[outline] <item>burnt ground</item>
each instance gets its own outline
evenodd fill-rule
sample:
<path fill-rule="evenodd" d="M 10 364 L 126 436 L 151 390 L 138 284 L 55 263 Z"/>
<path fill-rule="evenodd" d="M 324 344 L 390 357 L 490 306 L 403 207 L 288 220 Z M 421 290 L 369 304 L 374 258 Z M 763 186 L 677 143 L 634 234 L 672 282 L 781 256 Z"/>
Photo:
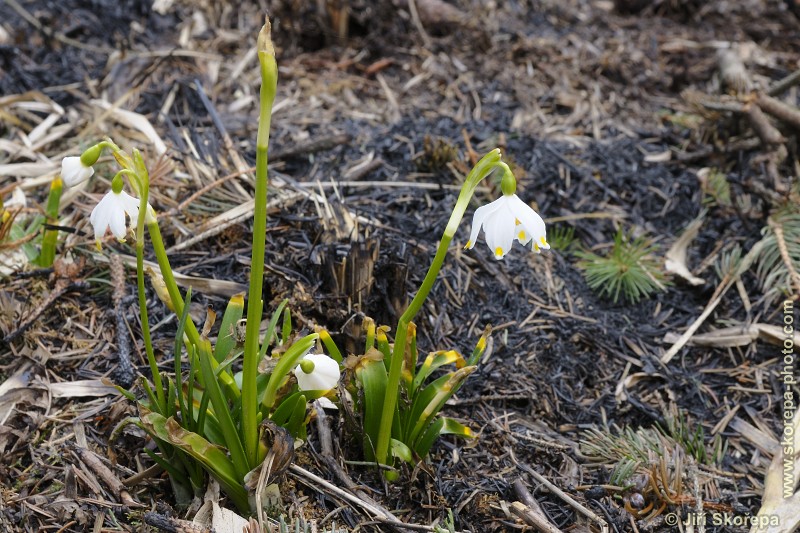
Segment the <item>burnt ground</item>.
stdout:
<path fill-rule="evenodd" d="M 746 252 L 760 239 L 769 216 L 781 205 L 797 201 L 797 127 L 772 118 L 783 134 L 782 146 L 767 145 L 740 113 L 702 104 L 728 92 L 719 70 L 718 51 L 728 45 L 739 51 L 754 89 L 765 89 L 800 68 L 800 22 L 790 1 L 723 2 L 657 1 L 643 8 L 634 1 L 485 2 L 415 0 L 424 36 L 405 3 L 351 1 L 347 35 L 334 31 L 335 7 L 318 14 L 312 2 L 267 2 L 281 71 L 270 145 L 273 206 L 270 210 L 265 295 L 268 310 L 287 297 L 300 328 L 322 325 L 353 350 L 363 315 L 391 325 L 422 280 L 472 158 L 499 145 L 517 173 L 520 195 L 547 219 L 551 236 L 574 230 L 573 242 L 537 256 L 518 248 L 497 263 L 482 244 L 464 252 L 470 220 L 462 223 L 440 279 L 418 319 L 421 352 L 453 347 L 468 354 L 486 324 L 495 326 L 491 353 L 444 411 L 477 430 L 477 441 L 440 440 L 426 465 L 405 472 L 401 482 L 386 487 L 368 466 L 346 463 L 350 476 L 404 520 L 419 524 L 441 523 L 452 510 L 456 531 L 503 531 L 530 528 L 509 506 L 524 498 L 513 483 L 520 479 L 555 527 L 570 531 L 601 530 L 579 510 L 588 508 L 609 523 L 612 531 L 674 531 L 664 516 L 696 507 L 698 498 L 736 517 L 757 513 L 782 416 L 777 347 L 761 339 L 736 346 L 686 346 L 666 365 L 658 359 L 709 304 L 722 281 L 715 267 L 737 246 Z M 263 9 L 226 2 L 166 2 L 132 1 L 50 2 L 17 0 L 0 5 L 1 195 L 6 202 L 18 184 L 32 207 L 42 203 L 61 159 L 107 134 L 125 148 L 141 147 L 151 167 L 153 196 L 176 271 L 197 277 L 247 283 L 251 234 L 247 219 L 191 242 L 252 193 L 247 172 L 211 186 L 219 178 L 255 164 L 258 75 L 251 49 L 263 16 Z M 58 256 L 81 264 L 67 290 L 52 301 L 54 278 L 20 262 L 0 282 L 2 334 L 19 333 L 0 345 L 3 377 L 22 380 L 27 392 L 4 393 L 0 441 L 3 529 L 9 531 L 141 531 L 142 511 L 173 502 L 167 478 L 155 476 L 128 488 L 140 506 L 122 507 L 120 494 L 97 480 L 76 449 L 91 448 L 124 481 L 149 466 L 141 434 L 129 430 L 110 443 L 112 428 L 136 410 L 126 399 L 101 391 L 79 396 L 53 393 L 53 383 L 118 376 L 118 341 L 107 258 L 114 254 L 134 255 L 133 247 L 109 241 L 101 254 L 94 254 L 87 215 L 108 184 L 97 178 L 85 189 L 66 198 Z M 700 436 L 704 450 L 726 443 L 717 461 L 699 467 L 690 460 L 672 502 L 633 481 L 625 490 L 609 488 L 618 461 L 586 457 L 590 428 L 618 436 L 624 429 L 667 427 L 679 419 Z M 685 228 L 700 215 L 705 222 L 688 249 L 687 266 L 706 282 L 696 287 L 670 274 L 668 287 L 637 303 L 614 301 L 589 289 L 575 253 L 578 248 L 606 251 L 618 227 L 651 239 L 658 264 Z M 736 324 L 780 324 L 782 296 L 764 287 L 753 268 L 743 273 L 698 331 L 702 334 Z M 285 514 L 326 520 L 376 531 L 356 509 L 289 476 L 281 484 Z M 127 271 L 125 308 L 138 372 L 149 374 L 141 346 L 133 269 Z M 157 350 L 169 353 L 177 321 L 152 292 L 149 307 Z M 202 323 L 206 304 L 223 311 L 225 289 L 195 289 L 193 317 Z M 313 432 L 298 460 L 330 480 Z M 624 508 L 639 493 L 665 512 L 638 520 Z M 141 114 L 154 128 L 149 136 L 105 108 L 110 104 Z M 725 174 L 730 201 L 715 193 L 702 177 L 708 167 Z M 334 430 L 338 458 L 358 461 L 358 447 Z M 364 272 L 372 283 L 355 288 L 339 270 Z M 537 472 L 578 502 L 578 508 L 535 478 Z M 473 207 L 495 198 L 497 183 L 479 191 Z M 746 531 L 742 525 L 707 525 L 706 531 Z M 799 104 L 795 87 L 779 94 L 785 103 Z M 206 185 L 205 193 L 189 205 L 181 203 Z M 168 150 L 159 158 L 156 136 Z"/>

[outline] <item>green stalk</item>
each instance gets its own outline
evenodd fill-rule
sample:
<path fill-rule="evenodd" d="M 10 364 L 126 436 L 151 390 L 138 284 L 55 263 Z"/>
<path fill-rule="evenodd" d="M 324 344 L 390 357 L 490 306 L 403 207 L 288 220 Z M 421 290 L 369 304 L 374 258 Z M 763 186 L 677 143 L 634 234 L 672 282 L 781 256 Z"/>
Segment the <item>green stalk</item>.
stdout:
<path fill-rule="evenodd" d="M 408 325 L 418 313 L 431 290 L 444 261 L 450 244 L 478 184 L 498 166 L 506 167 L 500 160 L 500 149 L 495 149 L 483 157 L 470 172 L 461 190 L 453 211 L 444 232 L 431 265 L 417 293 L 399 320 L 396 329 L 396 337 L 390 365 L 386 388 L 386 395 L 381 416 L 380 425 L 376 447 L 376 459 L 381 464 L 389 464 L 387 460 L 394 414 L 397 404 L 399 385 L 407 340 Z"/>
<path fill-rule="evenodd" d="M 43 267 L 49 267 L 53 265 L 58 235 L 58 229 L 45 229 L 43 237 L 41 249 L 37 264 Z M 57 223 L 58 219 L 59 206 L 63 188 L 63 182 L 59 175 L 52 182 L 50 188 L 46 208 L 47 223 L 53 225 Z"/>
<path fill-rule="evenodd" d="M 270 34 L 271 26 L 268 18 L 258 37 L 258 53 L 262 82 L 260 92 L 260 110 L 256 153 L 255 199 L 250 283 L 249 287 L 242 375 L 242 428 L 245 451 L 250 464 L 255 466 L 258 453 L 258 414 L 257 385 L 259 341 L 259 329 L 263 303 L 262 298 L 266 235 L 268 177 L 268 149 L 272 107 L 275 98 L 277 82 L 277 66 Z"/>
<path fill-rule="evenodd" d="M 143 339 L 147 357 L 156 390 L 160 411 L 165 414 L 167 408 L 163 385 L 153 349 L 146 301 L 144 273 L 144 227 L 148 205 L 149 187 L 149 176 L 146 169 L 141 174 L 133 171 L 127 172 L 133 177 L 132 182 L 136 182 L 140 189 L 140 202 L 136 230 L 137 287 L 138 298 Z"/>

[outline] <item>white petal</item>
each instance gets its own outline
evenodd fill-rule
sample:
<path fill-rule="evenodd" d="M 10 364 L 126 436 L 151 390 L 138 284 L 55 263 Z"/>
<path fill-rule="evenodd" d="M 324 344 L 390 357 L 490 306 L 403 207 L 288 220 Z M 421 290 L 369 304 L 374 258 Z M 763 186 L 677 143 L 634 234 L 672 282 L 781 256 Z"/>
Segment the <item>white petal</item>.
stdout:
<path fill-rule="evenodd" d="M 62 160 L 61 177 L 64 183 L 69 187 L 74 186 L 86 180 L 92 176 L 94 172 L 94 170 L 91 166 L 87 167 L 83 165 L 80 157 L 74 156 L 66 157 Z"/>
<path fill-rule="evenodd" d="M 481 228 L 484 224 L 486 219 L 498 209 L 502 206 L 501 198 L 479 208 L 474 212 L 470 237 L 465 248 L 471 249 L 473 248 L 477 240 Z"/>
<path fill-rule="evenodd" d="M 542 218 L 531 208 L 515 195 L 512 195 L 509 200 L 509 205 L 515 217 L 519 223 L 516 232 L 515 238 L 523 244 L 528 244 L 532 239 L 535 245 L 534 248 L 538 251 L 539 248 L 549 249 L 549 245 L 546 240 L 546 227 Z M 524 239 L 520 238 L 523 234 L 524 231 Z"/>
<path fill-rule="evenodd" d="M 494 254 L 496 259 L 502 259 L 511 248 L 515 236 L 514 232 L 516 224 L 514 214 L 507 207 L 507 196 L 503 196 L 500 200 L 505 200 L 498 209 L 485 220 L 484 225 L 484 229 L 486 242 L 490 249 Z"/>
<path fill-rule="evenodd" d="M 515 239 L 520 242 L 523 246 L 527 246 L 527 245 L 532 239 L 532 234 L 525 230 L 524 226 L 517 224 L 514 231 L 515 235 Z"/>
<path fill-rule="evenodd" d="M 119 240 L 124 240 L 127 233 L 127 229 L 124 210 L 118 209 L 110 213 L 109 227 L 113 235 Z"/>
<path fill-rule="evenodd" d="M 98 242 L 105 234 L 106 230 L 109 226 L 110 214 L 113 213 L 113 205 L 114 201 L 112 192 L 109 192 L 104 196 L 93 210 L 90 216 L 90 221 L 94 229 L 95 239 Z"/>
<path fill-rule="evenodd" d="M 129 195 L 123 191 L 118 194 L 124 212 L 130 216 L 130 227 L 135 228 L 138 222 L 139 206 L 139 200 L 136 198 Z"/>
<path fill-rule="evenodd" d="M 135 200 L 124 192 L 116 193 L 111 191 L 104 196 L 93 210 L 90 216 L 90 221 L 94 228 L 95 240 L 99 242 L 109 228 L 116 239 L 123 240 L 127 234 L 126 220 L 126 203 L 131 206 L 130 201 Z"/>
<path fill-rule="evenodd" d="M 300 390 L 322 390 L 327 391 L 336 387 L 340 377 L 340 371 L 338 363 L 334 360 L 326 355 L 322 354 L 308 354 L 302 360 L 308 360 L 314 363 L 314 368 L 312 372 L 308 374 L 304 372 L 299 364 L 295 367 L 294 371 Z"/>

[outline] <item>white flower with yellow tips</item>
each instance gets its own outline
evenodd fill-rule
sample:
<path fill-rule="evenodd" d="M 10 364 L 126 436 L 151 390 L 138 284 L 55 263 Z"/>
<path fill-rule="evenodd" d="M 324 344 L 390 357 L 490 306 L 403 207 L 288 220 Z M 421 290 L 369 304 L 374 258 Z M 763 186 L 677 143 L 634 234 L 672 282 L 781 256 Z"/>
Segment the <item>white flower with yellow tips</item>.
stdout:
<path fill-rule="evenodd" d="M 98 247 L 108 228 L 118 240 L 123 241 L 127 233 L 126 215 L 131 218 L 131 226 L 136 224 L 139 211 L 139 200 L 122 191 L 116 192 L 112 190 L 105 195 L 93 210 L 90 216 L 90 221 L 94 229 L 94 235 Z"/>
<path fill-rule="evenodd" d="M 496 200 L 477 209 L 474 214 L 471 235 L 466 245 L 466 249 L 473 249 L 481 228 L 483 228 L 486 242 L 498 260 L 503 258 L 510 250 L 515 239 L 525 246 L 531 243 L 531 249 L 539 253 L 543 249 L 551 248 L 546 239 L 546 227 L 542 218 L 515 194 L 505 194 Z"/>

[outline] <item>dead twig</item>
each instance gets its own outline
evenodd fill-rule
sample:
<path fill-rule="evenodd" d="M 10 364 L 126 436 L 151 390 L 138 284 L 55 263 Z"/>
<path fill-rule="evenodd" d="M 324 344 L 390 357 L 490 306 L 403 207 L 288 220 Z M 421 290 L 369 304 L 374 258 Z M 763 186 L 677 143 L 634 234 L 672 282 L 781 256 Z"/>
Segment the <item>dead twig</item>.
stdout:
<path fill-rule="evenodd" d="M 431 48 L 432 42 L 429 36 L 425 30 L 422 24 L 416 4 L 416 0 L 408 0 L 408 5 L 412 20 L 421 37 L 426 48 Z"/>
<path fill-rule="evenodd" d="M 121 480 L 105 465 L 97 454 L 88 449 L 76 446 L 73 450 L 79 459 L 97 475 L 104 483 L 119 499 L 123 505 L 130 507 L 142 507 L 143 505 L 137 502 L 131 495 Z"/>
<path fill-rule="evenodd" d="M 223 145 L 238 171 L 243 172 L 250 181 L 254 182 L 254 176 L 247 176 L 247 170 L 249 167 L 242 159 L 238 152 L 234 147 L 233 143 L 224 125 L 215 108 L 207 96 L 199 80 L 195 80 L 195 84 L 198 94 L 212 121 L 222 137 Z M 233 183 L 238 192 L 245 198 L 250 198 L 249 193 L 237 182 Z"/>
<path fill-rule="evenodd" d="M 384 517 L 394 520 L 396 520 L 390 511 L 386 509 L 372 498 L 365 492 L 359 489 L 357 485 L 348 475 L 334 456 L 332 440 L 332 436 L 328 420 L 323 408 L 317 402 L 315 405 L 317 416 L 316 421 L 321 450 L 321 456 L 328 468 L 344 486 L 362 500 L 377 509 L 380 510 Z"/>
<path fill-rule="evenodd" d="M 777 128 L 771 123 L 758 104 L 754 102 L 750 105 L 745 107 L 745 114 L 751 126 L 764 145 L 769 146 L 781 145 L 787 141 Z"/>
<path fill-rule="evenodd" d="M 779 81 L 774 83 L 767 89 L 766 94 L 770 96 L 776 96 L 786 91 L 800 82 L 800 68 Z"/>
<path fill-rule="evenodd" d="M 762 240 L 752 247 L 748 253 L 739 264 L 737 268 L 732 269 L 724 275 L 703 312 L 681 336 L 670 349 L 665 352 L 660 359 L 661 363 L 666 365 L 691 338 L 722 300 L 724 295 L 734 284 L 739 275 L 750 265 L 760 252 L 764 241 Z"/>
<path fill-rule="evenodd" d="M 572 508 L 589 519 L 595 522 L 600 526 L 602 533 L 609 533 L 609 528 L 608 523 L 601 517 L 589 509 L 578 502 L 532 468 L 525 464 L 517 462 L 515 458 L 517 466 L 532 476 L 538 482 L 545 486 L 551 492 L 560 498 Z"/>
<path fill-rule="evenodd" d="M 521 501 L 511 503 L 511 511 L 537 530 L 542 533 L 561 533 L 561 530 L 551 523 L 547 518 L 538 503 L 519 478 L 513 484 L 514 489 L 518 497 Z"/>
<path fill-rule="evenodd" d="M 758 95 L 757 104 L 763 111 L 776 118 L 799 129 L 800 129 L 800 109 L 763 93 Z"/>
<path fill-rule="evenodd" d="M 231 179 L 254 171 L 256 167 L 249 167 L 229 174 L 201 188 L 192 194 L 176 206 L 172 208 L 167 212 L 167 216 L 173 216 L 179 213 L 188 207 L 193 202 L 205 194 L 209 191 Z"/>

